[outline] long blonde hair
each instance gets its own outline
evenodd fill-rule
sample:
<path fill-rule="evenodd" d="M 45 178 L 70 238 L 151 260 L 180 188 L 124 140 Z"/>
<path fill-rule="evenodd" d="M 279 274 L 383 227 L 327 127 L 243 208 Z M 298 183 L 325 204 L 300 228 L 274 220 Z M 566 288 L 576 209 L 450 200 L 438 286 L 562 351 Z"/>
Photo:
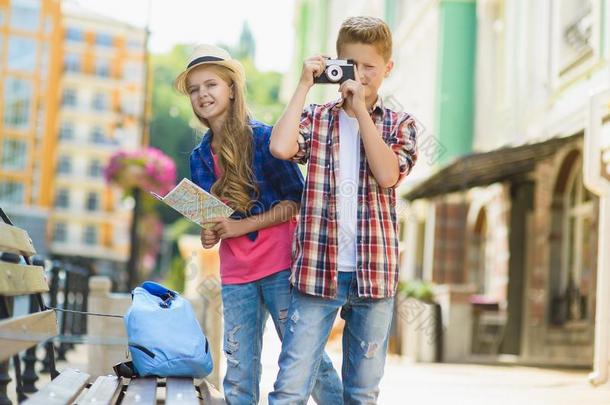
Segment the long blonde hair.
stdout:
<path fill-rule="evenodd" d="M 252 206 L 254 200 L 258 198 L 259 190 L 254 180 L 254 174 L 252 170 L 253 141 L 252 130 L 249 124 L 250 115 L 248 111 L 245 99 L 245 84 L 241 82 L 232 70 L 218 65 L 210 64 L 203 67 L 211 70 L 230 86 L 233 90 L 233 98 L 230 103 L 229 110 L 221 131 L 219 148 L 217 152 L 219 165 L 223 172 L 211 188 L 211 192 L 219 198 L 228 202 L 229 206 L 239 212 L 248 212 Z M 210 129 L 209 121 L 197 115 L 200 122 Z"/>

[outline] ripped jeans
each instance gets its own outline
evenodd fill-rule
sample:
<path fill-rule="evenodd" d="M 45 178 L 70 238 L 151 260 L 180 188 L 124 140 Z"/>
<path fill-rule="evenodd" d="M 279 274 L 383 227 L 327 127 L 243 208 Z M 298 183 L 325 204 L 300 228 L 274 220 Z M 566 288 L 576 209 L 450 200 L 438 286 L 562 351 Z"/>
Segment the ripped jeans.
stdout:
<path fill-rule="evenodd" d="M 344 404 L 376 404 L 379 393 L 379 383 L 383 375 L 387 349 L 388 338 L 393 312 L 394 298 L 378 299 L 358 298 L 356 272 L 339 272 L 337 294 L 335 299 L 326 299 L 301 293 L 294 289 L 279 362 L 280 370 L 272 392 L 269 396 L 269 405 L 290 404 L 306 404 L 312 389 L 317 369 L 322 367 L 320 360 L 338 310 L 345 323 L 343 334 L 343 361 L 342 366 L 343 398 Z"/>
<path fill-rule="evenodd" d="M 224 349 L 227 360 L 227 369 L 223 384 L 225 398 L 228 405 L 257 404 L 259 399 L 259 385 L 261 374 L 261 362 L 262 340 L 266 322 L 270 313 L 279 337 L 282 339 L 289 306 L 291 298 L 289 277 L 291 271 L 285 270 L 256 281 L 242 284 L 222 285 L 222 293 L 224 320 Z M 324 353 L 312 395 L 318 404 L 329 405 L 342 404 L 342 392 L 341 381 L 328 356 Z"/>

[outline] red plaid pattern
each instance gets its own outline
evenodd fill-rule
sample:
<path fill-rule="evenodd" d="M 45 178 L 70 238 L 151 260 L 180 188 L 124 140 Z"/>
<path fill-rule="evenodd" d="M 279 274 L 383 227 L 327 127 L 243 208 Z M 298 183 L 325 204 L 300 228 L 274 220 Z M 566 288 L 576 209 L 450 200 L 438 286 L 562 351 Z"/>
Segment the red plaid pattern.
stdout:
<path fill-rule="evenodd" d="M 307 294 L 329 298 L 336 297 L 338 271 L 337 264 L 338 247 L 337 228 L 337 195 L 339 191 L 338 161 L 339 157 L 339 111 L 342 105 L 336 101 L 322 105 L 311 105 L 303 111 L 300 124 L 299 149 L 293 160 L 303 164 L 309 162 L 299 218 L 293 245 L 292 283 L 300 291 Z M 357 270 L 358 292 L 359 297 L 380 298 L 391 297 L 395 294 L 399 270 L 395 188 L 380 188 L 369 168 L 362 142 L 359 174 L 357 220 Z M 417 159 L 416 141 L 417 131 L 414 118 L 406 113 L 396 112 L 384 107 L 380 97 L 370 114 L 386 144 L 390 146 L 398 158 L 400 174 L 399 182 L 410 172 Z"/>

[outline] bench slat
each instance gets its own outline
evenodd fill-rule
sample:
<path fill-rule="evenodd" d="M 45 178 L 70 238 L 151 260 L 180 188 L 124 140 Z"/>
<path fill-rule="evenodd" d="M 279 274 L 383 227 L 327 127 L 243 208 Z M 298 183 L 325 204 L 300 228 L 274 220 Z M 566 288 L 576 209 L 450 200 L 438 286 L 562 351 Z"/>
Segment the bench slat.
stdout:
<path fill-rule="evenodd" d="M 199 398 L 192 378 L 167 378 L 166 385 L 166 405 L 178 405 L 182 404 L 187 405 L 199 405 Z"/>
<path fill-rule="evenodd" d="M 39 266 L 32 266 L 22 265 L 0 261 L 0 295 L 11 296 L 39 293 L 50 291 L 44 276 L 44 269 Z"/>
<path fill-rule="evenodd" d="M 0 363 L 19 352 L 55 336 L 58 332 L 56 318 L 54 310 L 48 310 L 18 317 L 10 318 L 0 321 Z"/>
<path fill-rule="evenodd" d="M 0 251 L 21 254 L 28 256 L 36 255 L 36 252 L 32 242 L 26 231 L 17 227 L 2 223 L 0 223 Z"/>
<path fill-rule="evenodd" d="M 106 404 L 113 404 L 120 393 L 121 383 L 120 378 L 110 375 L 108 376 L 101 376 L 96 379 L 94 383 L 86 393 L 81 400 L 78 401 L 79 405 L 84 405 L 97 404 L 101 405 Z"/>
<path fill-rule="evenodd" d="M 87 374 L 74 369 L 66 369 L 56 378 L 27 400 L 23 404 L 32 405 L 49 405 L 72 404 L 84 387 L 85 387 L 90 376 Z"/>
<path fill-rule="evenodd" d="M 156 397 L 157 383 L 156 378 L 135 378 L 137 379 L 132 379 L 127 387 L 124 398 L 121 404 L 123 405 L 136 404 L 149 404 L 156 405 Z"/>

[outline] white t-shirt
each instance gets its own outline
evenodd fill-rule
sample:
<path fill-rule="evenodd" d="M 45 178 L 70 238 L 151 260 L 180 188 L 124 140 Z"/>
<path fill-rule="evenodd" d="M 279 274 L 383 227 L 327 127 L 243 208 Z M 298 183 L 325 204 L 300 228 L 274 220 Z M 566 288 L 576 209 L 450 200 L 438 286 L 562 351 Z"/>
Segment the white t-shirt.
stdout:
<path fill-rule="evenodd" d="M 357 264 L 357 247 L 356 243 L 357 229 L 357 210 L 360 158 L 360 142 L 358 119 L 348 116 L 342 109 L 339 113 L 339 167 L 338 200 L 338 267 L 339 271 L 355 271 Z"/>

